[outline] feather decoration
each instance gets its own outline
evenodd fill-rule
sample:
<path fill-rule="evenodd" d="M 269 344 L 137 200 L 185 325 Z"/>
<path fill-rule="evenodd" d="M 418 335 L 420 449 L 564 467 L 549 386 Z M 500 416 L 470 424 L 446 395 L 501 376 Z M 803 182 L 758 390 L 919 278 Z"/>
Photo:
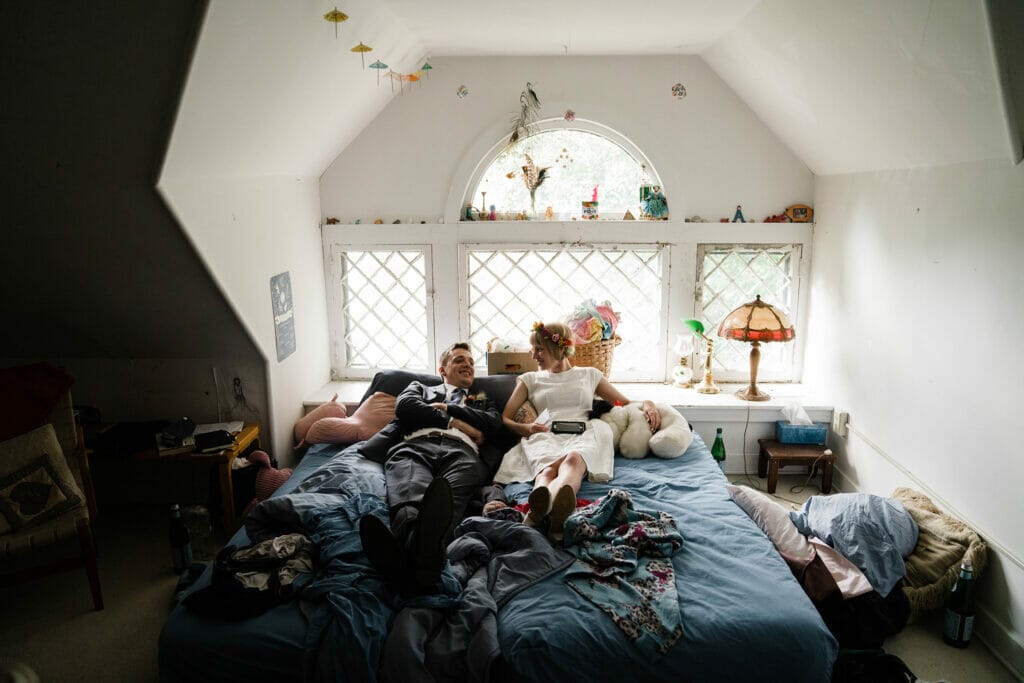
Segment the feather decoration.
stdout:
<path fill-rule="evenodd" d="M 530 155 L 526 154 L 525 156 L 527 164 L 521 167 L 522 169 L 524 183 L 530 194 L 531 200 L 531 212 L 535 214 L 535 195 L 536 191 L 547 178 L 549 167 L 544 167 L 538 168 L 535 164 Z"/>
<path fill-rule="evenodd" d="M 512 131 L 508 143 L 509 147 L 532 134 L 539 116 L 540 102 L 531 82 L 527 82 L 526 88 L 520 95 L 520 111 L 512 120 Z"/>

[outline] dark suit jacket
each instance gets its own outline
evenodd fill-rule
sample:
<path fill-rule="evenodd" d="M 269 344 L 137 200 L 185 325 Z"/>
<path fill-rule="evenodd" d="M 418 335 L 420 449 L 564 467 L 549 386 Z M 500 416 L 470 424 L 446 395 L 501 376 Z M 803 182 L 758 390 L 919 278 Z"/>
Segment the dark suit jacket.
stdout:
<path fill-rule="evenodd" d="M 490 466 L 496 466 L 503 454 L 497 451 L 492 442 L 503 424 L 500 412 L 496 403 L 488 398 L 481 401 L 466 400 L 464 405 L 450 405 L 446 411 L 431 407 L 431 403 L 444 403 L 446 396 L 445 385 L 429 386 L 413 380 L 397 397 L 395 411 L 397 417 L 374 436 L 356 446 L 359 453 L 368 459 L 381 463 L 386 460 L 391 447 L 403 440 L 407 435 L 417 430 L 427 428 L 445 429 L 451 417 L 461 419 L 484 433 L 484 442 L 480 448 L 481 458 Z"/>

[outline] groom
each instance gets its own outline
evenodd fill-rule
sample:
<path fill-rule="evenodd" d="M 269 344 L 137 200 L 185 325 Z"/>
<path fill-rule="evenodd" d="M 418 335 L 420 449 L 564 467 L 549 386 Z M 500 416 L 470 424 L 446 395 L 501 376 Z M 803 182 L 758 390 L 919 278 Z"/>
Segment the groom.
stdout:
<path fill-rule="evenodd" d="M 406 596 L 433 591 L 445 563 L 445 548 L 454 523 L 462 518 L 468 501 L 490 479 L 491 471 L 479 455 L 480 444 L 498 432 L 502 425 L 501 415 L 494 401 L 467 395 L 475 377 L 474 361 L 468 344 L 460 342 L 451 345 L 441 354 L 439 372 L 443 380 L 442 385 L 428 386 L 414 380 L 397 398 L 394 421 L 384 431 L 393 432 L 399 440 L 389 450 L 384 464 L 387 502 L 390 516 L 390 527 L 373 514 L 360 518 L 360 536 L 368 558 L 393 589 Z"/>

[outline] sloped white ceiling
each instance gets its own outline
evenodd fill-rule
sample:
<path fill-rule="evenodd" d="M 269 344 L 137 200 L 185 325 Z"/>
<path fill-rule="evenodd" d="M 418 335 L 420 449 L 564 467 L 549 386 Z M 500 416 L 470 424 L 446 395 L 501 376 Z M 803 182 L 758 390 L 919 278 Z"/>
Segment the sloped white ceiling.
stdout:
<path fill-rule="evenodd" d="M 983 0 L 878 0 L 863 2 L 792 0 L 764 0 L 728 34 L 701 56 L 817 175 L 947 164 L 1007 156 L 1007 140 Z"/>
<path fill-rule="evenodd" d="M 521 0 L 515 4 L 457 0 L 425 3 L 418 0 L 347 0 L 337 5 L 351 17 L 338 26 L 339 38 L 321 16 L 335 5 L 334 0 L 253 3 L 246 0 L 211 0 L 164 169 L 164 176 L 318 176 L 395 95 L 386 79 L 381 84 L 349 49 L 360 41 L 375 47 L 367 59 L 381 59 L 400 71 L 414 71 L 429 55 L 550 55 L 699 54 L 816 175 L 934 165 L 1006 157 L 1009 144 L 983 0 L 661 0 L 633 4 L 603 0 Z"/>
<path fill-rule="evenodd" d="M 401 19 L 374 0 L 347 0 L 341 5 L 350 18 L 336 27 L 321 17 L 334 6 L 319 0 L 287 1 L 211 0 L 182 100 L 162 175 L 167 178 L 205 176 L 284 176 L 317 177 L 366 124 L 374 118 L 393 96 L 387 79 L 377 84 L 377 71 L 363 67 L 359 55 L 349 50 L 360 42 L 375 48 L 364 56 L 366 66 L 378 58 L 400 73 L 416 69 L 424 52 Z"/>

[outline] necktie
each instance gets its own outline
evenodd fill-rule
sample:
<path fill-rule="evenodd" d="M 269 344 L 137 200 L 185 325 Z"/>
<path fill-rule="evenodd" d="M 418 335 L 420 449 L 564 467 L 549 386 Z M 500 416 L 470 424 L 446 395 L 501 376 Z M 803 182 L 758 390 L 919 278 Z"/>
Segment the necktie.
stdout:
<path fill-rule="evenodd" d="M 454 388 L 448 401 L 449 403 L 460 404 L 462 403 L 465 397 L 465 391 L 461 388 L 458 387 Z"/>

